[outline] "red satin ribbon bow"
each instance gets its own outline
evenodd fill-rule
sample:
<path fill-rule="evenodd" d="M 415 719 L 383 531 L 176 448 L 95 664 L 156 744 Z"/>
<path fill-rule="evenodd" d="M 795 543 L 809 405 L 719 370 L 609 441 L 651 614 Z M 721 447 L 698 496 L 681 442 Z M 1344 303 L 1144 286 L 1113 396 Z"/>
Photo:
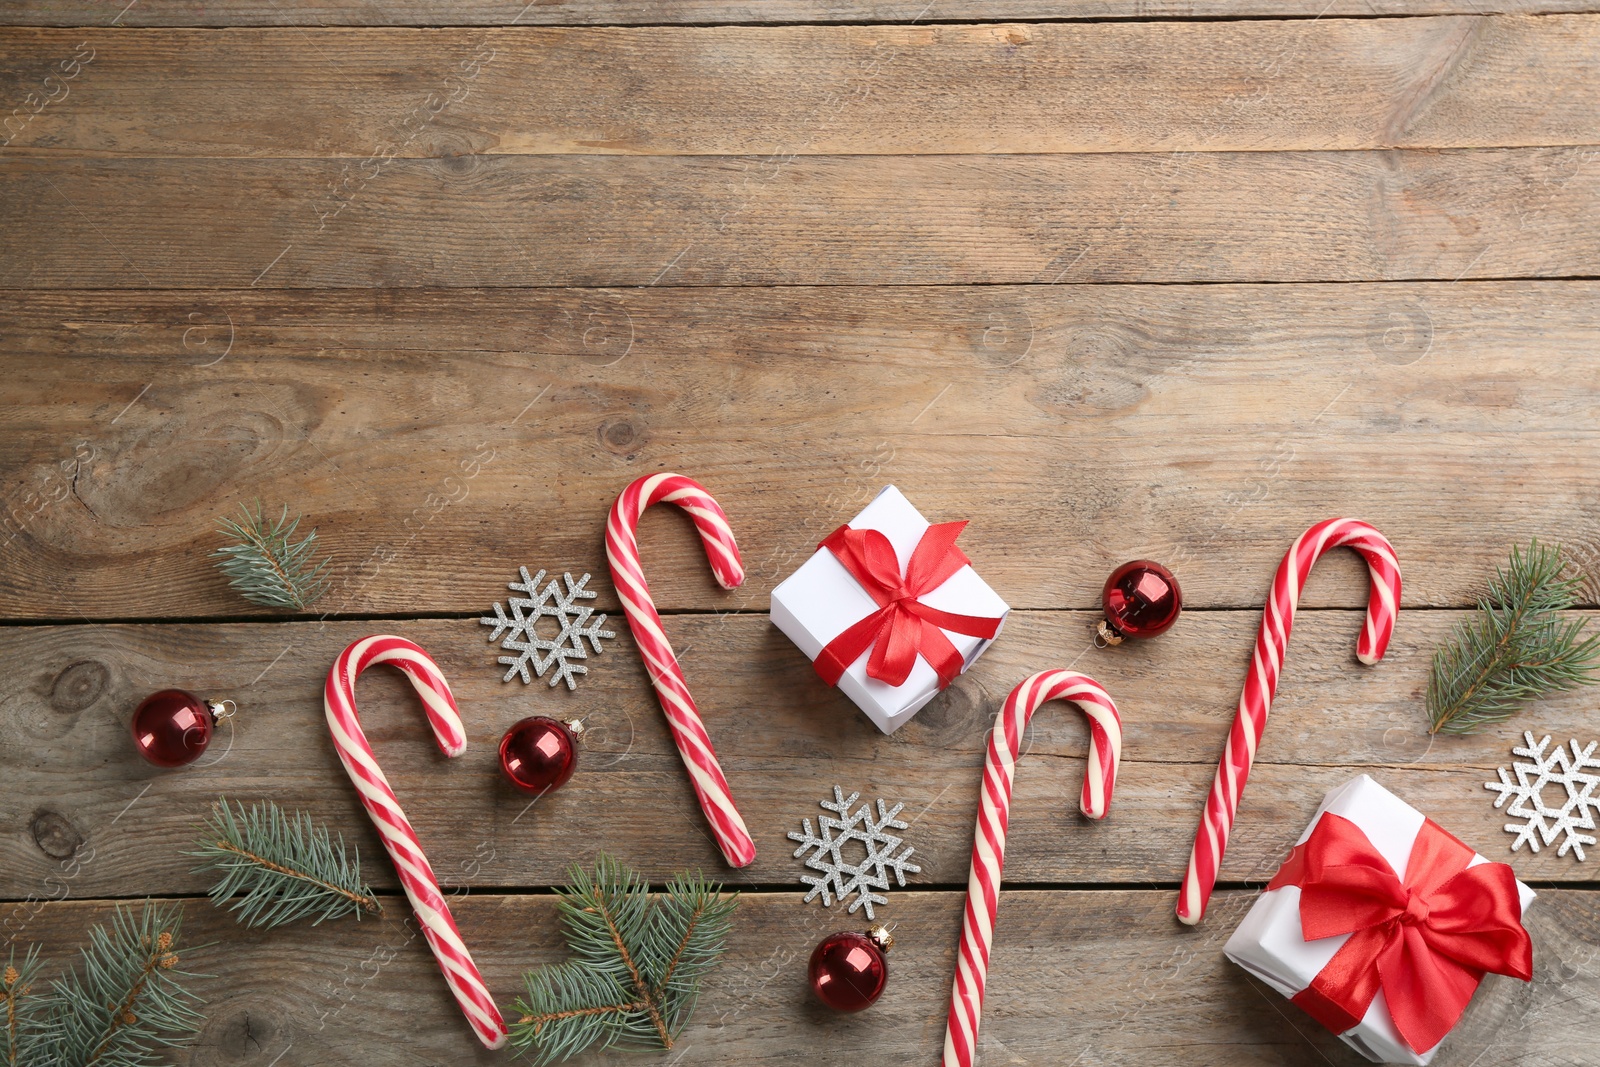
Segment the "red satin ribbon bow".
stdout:
<path fill-rule="evenodd" d="M 1468 868 L 1474 852 L 1431 820 L 1425 820 L 1413 846 L 1403 881 L 1353 822 L 1325 812 L 1307 842 L 1297 846 L 1267 888 L 1301 887 L 1300 918 L 1306 940 L 1352 934 L 1308 988 L 1292 999 L 1335 1034 L 1348 1031 L 1360 1022 L 1381 987 L 1397 1031 L 1413 1051 L 1423 1052 L 1438 1044 L 1459 1019 L 1486 971 L 1532 980 L 1532 944 L 1522 924 L 1517 882 L 1509 865 L 1489 862 Z"/>
<path fill-rule="evenodd" d="M 966 521 L 930 525 L 913 552 L 902 578 L 898 558 L 887 536 L 874 529 L 857 530 L 843 525 L 818 546 L 829 550 L 873 598 L 879 609 L 836 636 L 813 661 L 818 674 L 831 686 L 870 647 L 867 675 L 893 686 L 904 684 L 920 653 L 937 672 L 942 690 L 962 671 L 963 658 L 942 630 L 991 639 L 998 630 L 1000 619 L 955 614 L 927 606 L 917 599 L 935 590 L 970 561 L 954 544 Z"/>

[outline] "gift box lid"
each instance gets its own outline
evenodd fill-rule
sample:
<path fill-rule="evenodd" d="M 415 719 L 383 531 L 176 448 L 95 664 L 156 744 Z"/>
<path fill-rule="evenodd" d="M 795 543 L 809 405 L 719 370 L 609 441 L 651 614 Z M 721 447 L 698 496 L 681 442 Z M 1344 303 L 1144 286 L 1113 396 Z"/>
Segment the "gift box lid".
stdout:
<path fill-rule="evenodd" d="M 1403 874 L 1408 866 L 1411 850 L 1426 817 L 1367 775 L 1363 774 L 1328 793 L 1296 843 L 1302 844 L 1309 839 L 1323 813 L 1332 812 L 1357 824 L 1375 848 L 1398 874 Z M 1536 897 L 1534 891 L 1519 881 L 1519 894 L 1524 911 Z M 1475 852 L 1468 867 L 1490 862 L 1483 856 Z"/>
<path fill-rule="evenodd" d="M 815 659 L 827 644 L 854 623 L 877 610 L 877 604 L 831 552 L 820 548 L 804 565 L 772 591 L 772 600 L 782 603 L 801 629 L 789 635 L 808 658 Z M 895 485 L 888 485 L 849 524 L 852 528 L 877 530 L 885 535 L 894 549 L 902 571 L 930 524 Z M 1003 617 L 1010 608 L 969 564 L 919 600 L 941 610 L 987 617 Z M 966 658 L 985 641 L 965 635 L 949 635 Z"/>

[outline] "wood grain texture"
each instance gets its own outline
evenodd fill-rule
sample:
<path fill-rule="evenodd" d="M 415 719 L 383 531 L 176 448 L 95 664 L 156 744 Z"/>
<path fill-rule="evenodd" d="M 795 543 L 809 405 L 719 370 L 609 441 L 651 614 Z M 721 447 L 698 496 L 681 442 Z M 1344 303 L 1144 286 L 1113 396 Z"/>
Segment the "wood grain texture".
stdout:
<path fill-rule="evenodd" d="M 1594 0 L 1180 0 L 536 0 L 466 0 L 446 5 L 417 0 L 314 0 L 290 5 L 271 0 L 231 0 L 226 4 L 197 4 L 189 0 L 139 0 L 135 3 L 94 0 L 13 0 L 0 10 L 0 25 L 99 27 L 368 26 L 442 26 L 823 23 L 920 23 L 956 21 L 1193 18 L 1311 18 L 1460 14 L 1525 14 L 1596 11 Z"/>
<path fill-rule="evenodd" d="M 605 510 L 621 487 L 645 470 L 678 469 L 701 479 L 728 509 L 751 576 L 741 591 L 718 592 L 681 517 L 648 515 L 642 543 L 655 597 L 668 610 L 766 610 L 768 591 L 884 484 L 896 483 L 933 518 L 973 518 L 962 544 L 994 587 L 1018 608 L 1095 608 L 1104 576 L 1124 559 L 1151 555 L 1178 569 L 1192 608 L 1256 608 L 1283 549 L 1309 523 L 1344 512 L 1375 522 L 1400 547 L 1407 605 L 1466 606 L 1511 544 L 1533 535 L 1562 542 L 1592 572 L 1600 554 L 1600 502 L 1594 494 L 1600 284 L 1577 282 L 1351 286 L 1085 287 L 621 291 L 0 293 L 9 403 L 0 430 L 5 511 L 0 516 L 0 615 L 48 619 L 237 616 L 254 612 L 203 558 L 218 545 L 215 517 L 256 500 L 290 503 L 320 529 L 336 583 L 317 613 L 478 612 L 500 597 L 519 564 L 594 572 L 602 603 L 616 608 L 600 551 Z M 1311 606 L 1362 604 L 1354 557 L 1324 562 L 1345 578 L 1309 589 Z"/>
<path fill-rule="evenodd" d="M 1255 894 L 1220 891 L 1202 928 L 1181 928 L 1171 919 L 1169 894 L 1155 891 L 1012 892 L 1002 894 L 979 1049 L 981 1063 L 1093 1064 L 1167 1067 L 1309 1063 L 1354 1067 L 1366 1061 L 1222 956 L 1222 946 Z M 184 964 L 216 976 L 198 985 L 209 998 L 207 1026 L 178 1064 L 349 1065 L 506 1062 L 476 1045 L 449 999 L 432 959 L 404 921 L 404 898 L 388 898 L 385 919 L 263 932 L 242 931 L 202 900 L 185 901 L 184 942 L 212 946 L 184 952 Z M 842 913 L 800 903 L 800 894 L 744 894 L 726 955 L 706 982 L 693 1022 L 667 1060 L 675 1064 L 933 1063 L 942 1038 L 962 896 L 899 890 L 892 906 L 897 924 L 888 987 L 875 1008 L 854 1016 L 828 1012 L 810 999 L 804 974 L 810 947 L 828 933 L 860 924 Z M 1439 1067 L 1585 1063 L 1588 1038 L 1566 1021 L 1600 1007 L 1594 891 L 1547 888 L 1527 912 L 1535 948 L 1532 984 L 1490 975 L 1434 1062 Z M 519 990 L 522 971 L 565 957 L 550 897 L 472 895 L 451 904 L 466 939 L 505 1011 Z M 69 901 L 41 906 L 21 933 L 63 960 L 110 910 L 105 903 Z M 580 1065 L 641 1063 L 637 1055 L 611 1054 L 572 1061 Z"/>
<path fill-rule="evenodd" d="M 845 155 L 1234 151 L 1600 145 L 1600 15 L 1523 18 L 1471 16 L 1390 20 L 952 26 L 453 30 L 162 31 L 136 34 L 71 30 L 12 31 L 0 36 L 10 81 L 0 81 L 0 100 L 22 97 L 84 41 L 93 56 L 6 148 L 10 154 L 370 159 L 373 171 L 386 159 L 466 154 Z"/>
<path fill-rule="evenodd" d="M 393 160 L 370 176 L 340 160 L 11 159 L 0 214 L 0 288 L 614 286 L 1106 282 L 1345 281 L 1592 275 L 1600 262 L 1600 147 L 1438 151 L 1117 155 L 750 158 L 460 155 L 430 160 Z"/>
<path fill-rule="evenodd" d="M 65 959 L 112 903 L 154 893 L 185 900 L 212 1021 L 181 1064 L 485 1063 L 394 897 L 384 921 L 248 934 L 197 898 L 208 885 L 182 854 L 218 794 L 305 809 L 358 845 L 380 890 L 397 884 L 327 738 L 320 687 L 337 652 L 367 632 L 403 632 L 438 657 L 460 700 L 471 744 L 459 760 L 440 758 L 404 680 L 376 670 L 360 683 L 366 731 L 454 900 L 466 938 L 507 1007 L 524 967 L 561 958 L 548 887 L 604 847 L 659 880 L 695 865 L 746 890 L 735 938 L 671 1064 L 933 1063 L 942 1035 L 984 740 L 1008 690 L 1035 669 L 1072 666 L 1107 686 L 1127 721 L 1125 763 L 1108 820 L 1075 814 L 1087 736 L 1080 716 L 1056 707 L 1035 718 L 1019 768 L 981 1062 L 1176 1067 L 1359 1062 L 1345 1047 L 1222 958 L 1221 945 L 1327 790 L 1365 772 L 1538 887 L 1535 984 L 1491 979 L 1437 1067 L 1587 1064 L 1600 981 L 1595 875 L 1570 857 L 1511 851 L 1488 782 L 1522 736 L 1594 739 L 1593 690 L 1552 698 L 1478 737 L 1429 739 L 1422 706 L 1429 659 L 1513 542 L 1560 540 L 1590 575 L 1582 617 L 1600 626 L 1600 366 L 1600 20 L 1594 0 L 984 0 L 568 0 L 17 3 L 0 15 L 0 44 L 0 782 L 0 932 Z M 768 622 L 767 596 L 823 536 L 892 482 L 935 519 L 972 518 L 961 544 L 1014 610 L 994 650 L 892 738 L 878 733 Z M 1295 533 L 1339 512 L 1371 520 L 1399 546 L 1407 592 L 1389 657 L 1366 669 L 1351 654 L 1367 579 L 1351 553 L 1318 564 L 1210 917 L 1195 931 L 1170 917 L 1181 866 L 1230 721 L 1272 570 Z M 715 590 L 685 519 L 659 509 L 643 522 L 646 568 L 759 854 L 731 872 L 713 848 L 601 564 L 601 523 L 617 490 L 643 472 L 677 468 L 703 480 L 729 511 L 751 577 L 740 591 Z M 899 926 L 889 994 L 873 1012 L 840 1018 L 806 999 L 802 970 L 815 941 L 862 918 L 801 903 L 790 832 L 835 785 L 905 805 L 920 872 L 879 914 Z M 618 634 L 577 693 L 504 683 L 478 618 L 521 565 L 587 571 Z M 255 500 L 303 511 L 332 555 L 334 589 L 313 615 L 276 616 L 238 600 L 208 563 L 217 516 Z M 1095 651 L 1088 639 L 1104 574 L 1138 555 L 1163 559 L 1182 578 L 1190 611 L 1159 641 Z M 199 767 L 166 773 L 137 762 L 126 723 L 140 697 L 175 684 L 242 706 Z M 579 776 L 532 806 L 499 783 L 492 752 L 504 727 L 532 712 L 588 719 Z"/>
<path fill-rule="evenodd" d="M 1126 725 L 1124 760 L 1110 817 L 1094 823 L 1076 814 L 1087 736 L 1081 717 L 1063 705 L 1037 715 L 1018 772 L 1007 858 L 1007 884 L 1178 883 L 1204 795 L 1232 719 L 1259 616 L 1257 612 L 1193 612 L 1158 643 L 1093 652 L 1090 613 L 1013 612 L 1001 641 L 946 693 L 891 737 L 880 734 L 761 615 L 673 616 L 666 621 L 759 854 L 751 867 L 728 871 L 713 848 L 635 650 L 625 635 L 605 651 L 577 693 L 505 682 L 476 619 L 372 623 L 25 627 L 0 629 L 0 657 L 17 666 L 0 680 L 0 757 L 9 771 L 0 802 L 0 898 L 22 899 L 53 878 L 81 896 L 201 892 L 208 884 L 181 855 L 219 793 L 247 802 L 263 796 L 315 813 L 361 848 L 377 886 L 396 884 L 327 736 L 320 688 L 339 650 L 366 633 L 397 631 L 437 658 L 459 701 L 470 742 L 466 755 L 449 762 L 438 755 L 412 693 L 396 672 L 369 671 L 357 698 L 370 741 L 444 883 L 494 887 L 549 885 L 587 848 L 612 849 L 658 881 L 684 865 L 700 865 L 735 883 L 796 886 L 803 869 L 786 837 L 838 786 L 907 805 L 907 840 L 923 869 L 914 884 L 960 887 L 966 879 L 984 744 L 1004 696 L 1032 671 L 1070 665 L 1098 679 L 1116 699 Z M 1327 790 L 1368 772 L 1454 833 L 1531 880 L 1585 882 L 1593 874 L 1569 854 L 1513 852 L 1488 782 L 1523 733 L 1592 739 L 1592 693 L 1552 697 L 1509 724 L 1466 738 L 1428 738 L 1422 704 L 1430 655 L 1463 612 L 1403 612 L 1389 658 L 1369 670 L 1353 660 L 1358 611 L 1306 611 L 1296 630 L 1278 700 L 1221 874 L 1224 882 L 1263 882 L 1275 869 Z M 128 715 L 146 693 L 175 684 L 241 705 L 237 729 L 192 769 L 172 774 L 139 762 L 127 734 Z M 504 728 L 529 713 L 587 719 L 580 771 L 568 786 L 534 804 L 500 784 L 493 752 Z"/>

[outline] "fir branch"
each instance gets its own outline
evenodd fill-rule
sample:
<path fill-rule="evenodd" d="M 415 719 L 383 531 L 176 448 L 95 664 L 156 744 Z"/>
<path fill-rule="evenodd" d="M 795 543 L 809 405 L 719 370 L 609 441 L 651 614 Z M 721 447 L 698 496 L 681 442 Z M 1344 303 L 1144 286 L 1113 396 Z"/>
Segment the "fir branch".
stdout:
<path fill-rule="evenodd" d="M 234 897 L 231 908 L 239 922 L 252 927 L 274 927 L 313 915 L 313 924 L 347 915 L 382 914 L 375 892 L 361 878 L 359 855 L 348 855 L 342 836 L 335 840 L 325 826 L 317 827 L 303 811 L 290 815 L 270 800 L 255 804 L 247 811 L 242 804 L 232 805 L 223 797 L 214 803 L 211 818 L 190 856 L 205 861 L 194 872 L 219 871 L 223 874 L 209 893 L 214 904 L 221 906 Z"/>
<path fill-rule="evenodd" d="M 721 888 L 696 875 L 678 874 L 660 897 L 652 898 L 646 883 L 612 857 L 602 854 L 592 872 L 574 866 L 570 886 L 561 890 L 557 906 L 573 960 L 526 974 L 527 995 L 514 1005 L 521 1016 L 511 1028 L 513 1047 L 543 1067 L 597 1046 L 670 1049 L 688 1021 L 703 978 L 722 953 L 738 896 L 721 897 Z"/>
<path fill-rule="evenodd" d="M 639 1022 L 646 1018 L 644 1001 L 635 997 L 608 973 L 593 971 L 584 961 L 570 960 L 527 973 L 525 977 L 527 997 L 518 999 L 513 1007 L 522 1015 L 511 1027 L 513 1047 L 540 1065 L 557 1063 L 596 1045 L 603 1049 L 646 1037 L 639 1030 Z"/>
<path fill-rule="evenodd" d="M 230 586 L 251 602 L 265 606 L 303 610 L 325 593 L 329 583 L 325 573 L 329 560 L 315 560 L 317 534 L 314 528 L 299 542 L 293 540 L 302 517 L 298 515 L 290 520 L 286 505 L 277 520 L 270 520 L 258 501 L 255 513 L 242 507 L 242 521 L 224 518 L 218 520 L 219 530 L 234 542 L 219 549 L 211 555 L 217 566 L 230 581 Z"/>
<path fill-rule="evenodd" d="M 45 998 L 34 992 L 41 967 L 37 946 L 30 946 L 19 967 L 14 947 L 9 954 L 8 962 L 0 979 L 0 1003 L 3 1007 L 2 1025 L 6 1067 L 23 1067 L 38 1061 L 34 1052 Z"/>
<path fill-rule="evenodd" d="M 110 927 L 96 925 L 90 932 L 90 945 L 82 951 L 82 964 L 53 983 L 45 1016 L 28 1054 L 20 1063 L 72 1067 L 151 1067 L 160 1049 L 180 1047 L 184 1039 L 198 1033 L 204 1017 L 194 1009 L 201 1002 L 184 984 L 195 975 L 176 969 L 181 959 L 176 951 L 182 911 L 147 901 L 139 914 L 119 906 Z"/>
<path fill-rule="evenodd" d="M 1579 603 L 1583 577 L 1571 571 L 1559 548 L 1542 545 L 1534 538 L 1525 550 L 1513 546 L 1506 568 L 1498 568 L 1473 616 L 1459 624 L 1433 658 L 1426 701 L 1431 733 L 1465 734 L 1505 720 L 1529 700 L 1595 683 L 1600 666 L 1600 634 L 1585 634 L 1585 619 L 1565 619 L 1559 614 Z"/>
<path fill-rule="evenodd" d="M 660 928 L 659 937 L 664 941 L 670 940 L 674 931 L 681 931 L 671 954 L 656 974 L 655 987 L 672 1036 L 676 1038 L 690 1018 L 697 1000 L 701 981 L 714 965 L 724 950 L 733 912 L 737 905 L 737 896 L 721 897 L 720 889 L 700 879 L 679 875 L 669 885 L 657 914 Z"/>

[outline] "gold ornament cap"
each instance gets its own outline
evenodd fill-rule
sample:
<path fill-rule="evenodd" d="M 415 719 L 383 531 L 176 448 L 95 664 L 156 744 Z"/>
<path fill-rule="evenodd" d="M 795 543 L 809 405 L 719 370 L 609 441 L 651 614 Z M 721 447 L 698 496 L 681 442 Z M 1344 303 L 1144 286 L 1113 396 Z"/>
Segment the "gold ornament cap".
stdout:
<path fill-rule="evenodd" d="M 1107 620 L 1102 619 L 1097 626 L 1094 642 L 1097 647 L 1103 647 L 1120 645 L 1126 639 L 1111 626 Z"/>

